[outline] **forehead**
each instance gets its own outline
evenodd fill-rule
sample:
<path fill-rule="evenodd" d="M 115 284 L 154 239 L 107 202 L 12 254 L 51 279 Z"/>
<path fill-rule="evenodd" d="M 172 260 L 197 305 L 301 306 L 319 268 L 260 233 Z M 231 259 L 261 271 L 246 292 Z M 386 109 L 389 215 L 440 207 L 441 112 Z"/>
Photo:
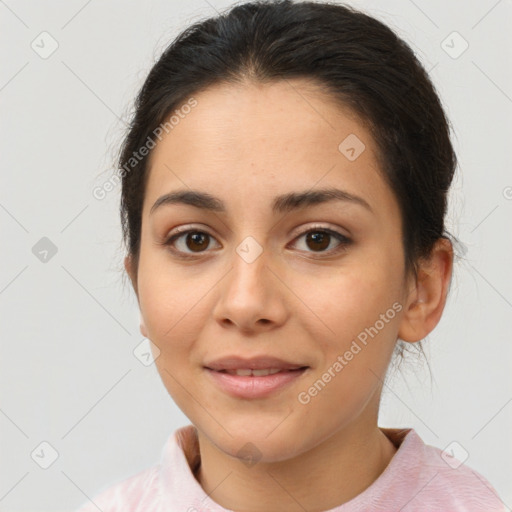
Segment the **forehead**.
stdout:
<path fill-rule="evenodd" d="M 146 190 L 143 215 L 148 215 L 152 205 L 163 194 L 179 188 L 200 189 L 223 198 L 225 203 L 236 202 L 241 206 L 254 203 L 266 208 L 275 195 L 297 190 L 331 187 L 341 188 L 355 195 L 361 196 L 377 210 L 395 199 L 381 177 L 377 161 L 376 144 L 364 124 L 348 109 L 343 108 L 311 84 L 301 80 L 286 80 L 270 84 L 216 85 L 193 96 L 198 104 L 185 115 L 179 116 L 179 120 L 153 149 L 148 167 L 149 177 Z"/>

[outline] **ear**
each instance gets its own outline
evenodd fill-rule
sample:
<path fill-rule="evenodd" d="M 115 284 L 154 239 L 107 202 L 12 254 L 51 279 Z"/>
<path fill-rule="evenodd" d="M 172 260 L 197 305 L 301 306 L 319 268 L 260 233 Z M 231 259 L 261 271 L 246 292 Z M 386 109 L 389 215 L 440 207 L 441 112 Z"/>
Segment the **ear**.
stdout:
<path fill-rule="evenodd" d="M 398 334 L 399 338 L 407 342 L 417 342 L 426 337 L 437 325 L 444 309 L 452 275 L 453 259 L 453 248 L 450 240 L 441 237 L 436 243 L 429 258 L 422 261 L 418 270 L 418 276 L 407 298 Z"/>
<path fill-rule="evenodd" d="M 140 325 L 140 331 L 141 333 L 145 338 L 149 338 L 147 330 L 142 316 L 141 314 Z"/>
<path fill-rule="evenodd" d="M 135 275 L 135 271 L 133 267 L 133 261 L 131 256 L 127 255 L 124 259 L 124 267 L 129 277 L 132 284 L 132 286 L 137 296 L 138 296 L 137 284 L 137 280 Z"/>
<path fill-rule="evenodd" d="M 133 265 L 133 261 L 131 256 L 127 255 L 124 260 L 124 266 L 126 271 L 130 278 L 133 287 L 138 299 L 137 281 Z M 142 335 L 146 338 L 148 338 L 148 334 L 141 312 L 140 323 L 140 331 Z"/>

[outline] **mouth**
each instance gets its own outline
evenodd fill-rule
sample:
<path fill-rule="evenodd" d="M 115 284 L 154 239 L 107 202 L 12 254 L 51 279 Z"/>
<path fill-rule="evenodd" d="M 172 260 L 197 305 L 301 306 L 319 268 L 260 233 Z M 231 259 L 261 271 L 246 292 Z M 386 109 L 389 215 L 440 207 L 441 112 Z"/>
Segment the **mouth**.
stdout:
<path fill-rule="evenodd" d="M 262 377 L 279 373 L 288 372 L 294 372 L 304 370 L 308 368 L 308 366 L 299 367 L 288 369 L 279 368 L 257 369 L 227 369 L 215 370 L 215 369 L 206 367 L 207 369 L 221 373 L 226 373 L 230 375 L 234 375 L 246 377 L 248 376 L 257 377 Z"/>
<path fill-rule="evenodd" d="M 300 367 L 287 369 L 281 368 L 266 368 L 254 369 L 248 368 L 226 369 L 213 369 L 208 367 L 204 367 L 209 377 L 216 387 L 225 393 L 233 397 L 243 399 L 252 399 L 265 398 L 283 391 L 294 383 L 304 375 L 308 371 L 309 365 Z"/>

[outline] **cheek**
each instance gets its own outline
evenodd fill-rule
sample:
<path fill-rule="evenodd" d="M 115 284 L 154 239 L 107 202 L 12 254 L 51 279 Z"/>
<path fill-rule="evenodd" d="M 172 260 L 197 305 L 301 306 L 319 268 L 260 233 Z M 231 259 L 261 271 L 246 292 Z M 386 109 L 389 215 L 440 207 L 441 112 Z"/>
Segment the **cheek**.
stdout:
<path fill-rule="evenodd" d="M 195 288 L 181 276 L 172 275 L 167 271 L 159 270 L 153 266 L 141 267 L 139 283 L 139 294 L 140 308 L 149 337 L 159 351 L 155 363 L 163 383 L 169 394 L 180 408 L 188 414 L 192 414 L 189 391 L 190 383 L 196 378 L 191 372 L 190 354 L 196 341 L 200 336 L 199 332 L 204 319 L 199 317 L 205 313 L 201 311 L 202 304 L 200 300 L 205 291 Z"/>
<path fill-rule="evenodd" d="M 357 271 L 353 268 L 323 281 L 317 281 L 317 286 L 311 287 L 308 306 L 316 313 L 300 316 L 303 330 L 308 331 L 315 340 L 315 348 L 321 352 L 321 363 L 314 376 L 321 391 L 316 402 L 317 406 L 329 408 L 329 403 L 341 403 L 345 409 L 354 411 L 366 401 L 385 374 L 396 341 L 399 313 L 401 306 L 397 299 L 399 295 L 395 277 L 389 274 L 384 267 L 375 266 L 362 268 Z"/>
<path fill-rule="evenodd" d="M 297 277 L 295 282 L 290 286 L 301 300 L 304 314 L 298 316 L 303 324 L 308 326 L 308 330 L 316 332 L 318 336 L 317 341 L 325 340 L 328 346 L 346 343 L 365 329 L 375 324 L 379 319 L 381 314 L 385 314 L 397 299 L 398 295 L 398 289 L 394 284 L 394 277 L 374 263 L 373 267 L 344 268 L 335 272 L 331 270 L 325 272 L 325 277 L 316 275 L 311 283 L 305 282 L 302 277 Z"/>
<path fill-rule="evenodd" d="M 199 293 L 187 283 L 183 276 L 176 272 L 172 273 L 166 266 L 161 264 L 154 258 L 141 259 L 141 263 L 139 267 L 139 274 L 138 285 L 140 309 L 149 335 L 153 342 L 163 351 L 171 344 L 178 340 L 182 344 L 186 344 L 186 335 L 183 339 L 184 334 L 194 335 L 190 328 L 196 325 L 192 318 L 198 313 L 194 310 L 200 298 Z M 185 324 L 188 329 L 184 329 Z"/>

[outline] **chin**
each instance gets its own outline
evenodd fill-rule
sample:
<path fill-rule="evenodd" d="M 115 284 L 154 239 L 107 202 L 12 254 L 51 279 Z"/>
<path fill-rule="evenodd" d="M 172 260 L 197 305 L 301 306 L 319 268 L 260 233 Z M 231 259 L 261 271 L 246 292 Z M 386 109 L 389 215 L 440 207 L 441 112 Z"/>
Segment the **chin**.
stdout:
<path fill-rule="evenodd" d="M 263 428 L 256 422 L 236 426 L 224 425 L 229 434 L 221 426 L 216 430 L 213 437 L 208 437 L 218 449 L 230 456 L 237 458 L 249 466 L 258 462 L 271 463 L 287 460 L 301 453 L 305 449 L 301 443 L 304 439 L 304 432 L 297 432 L 297 439 L 291 432 L 279 426 L 273 431 L 271 430 L 280 423 L 276 422 L 272 428 L 268 428 L 268 424 Z"/>

